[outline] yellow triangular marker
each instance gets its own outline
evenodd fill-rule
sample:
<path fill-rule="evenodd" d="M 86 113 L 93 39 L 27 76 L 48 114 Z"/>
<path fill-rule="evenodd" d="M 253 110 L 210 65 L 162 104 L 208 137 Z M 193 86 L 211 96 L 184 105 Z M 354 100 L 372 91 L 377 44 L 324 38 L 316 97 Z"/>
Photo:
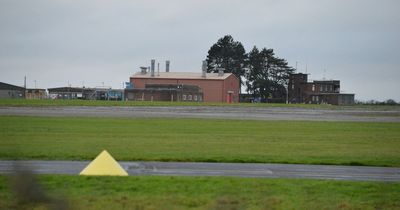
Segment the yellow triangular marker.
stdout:
<path fill-rule="evenodd" d="M 128 176 L 128 174 L 112 156 L 105 150 L 103 150 L 89 165 L 80 172 L 80 175 L 97 176 Z"/>

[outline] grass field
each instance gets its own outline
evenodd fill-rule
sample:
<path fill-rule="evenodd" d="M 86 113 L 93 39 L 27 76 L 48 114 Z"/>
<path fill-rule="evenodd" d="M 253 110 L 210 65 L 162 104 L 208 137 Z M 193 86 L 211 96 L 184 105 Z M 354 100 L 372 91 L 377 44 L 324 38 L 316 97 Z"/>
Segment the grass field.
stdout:
<path fill-rule="evenodd" d="M 121 119 L 99 118 L 47 117 L 9 117 L 1 116 L 0 121 L 0 159 L 47 159 L 72 160 L 93 159 L 101 150 L 106 149 L 118 160 L 194 161 L 217 162 L 260 162 L 283 163 L 326 164 L 388 166 L 400 166 L 400 123 L 342 122 L 311 122 L 227 120 L 186 119 Z"/>
<path fill-rule="evenodd" d="M 400 209 L 400 183 L 364 182 L 288 179 L 261 179 L 214 177 L 97 177 L 62 176 L 40 176 L 39 180 L 48 196 L 62 198 L 65 202 L 55 202 L 59 204 L 68 204 L 71 209 L 223 209 L 336 209 Z M 0 209 L 42 209 L 46 209 L 46 202 L 52 203 L 51 199 L 42 199 L 48 201 L 40 203 L 26 203 L 18 206 L 16 200 L 11 192 L 7 177 L 0 176 Z"/>
<path fill-rule="evenodd" d="M 226 103 L 195 102 L 183 102 L 153 101 L 155 102 L 147 101 L 111 101 L 89 100 L 43 100 L 21 99 L 0 99 L 0 106 L 229 106 L 252 107 L 284 107 L 303 108 L 316 109 L 314 108 L 325 109 L 352 109 L 357 108 L 357 109 L 380 110 L 400 110 L 400 106 L 378 105 L 363 105 L 345 106 L 341 106 L 310 104 L 293 104 L 271 103 L 234 103 L 230 104 Z"/>

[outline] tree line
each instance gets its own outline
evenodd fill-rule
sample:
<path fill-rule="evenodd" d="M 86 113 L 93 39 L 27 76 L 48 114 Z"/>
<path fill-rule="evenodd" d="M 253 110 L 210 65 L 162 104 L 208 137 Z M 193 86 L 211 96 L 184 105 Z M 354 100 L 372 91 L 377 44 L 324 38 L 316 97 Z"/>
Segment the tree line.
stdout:
<path fill-rule="evenodd" d="M 226 35 L 218 40 L 215 44 L 210 47 L 207 57 L 207 72 L 218 72 L 218 70 L 222 68 L 227 73 L 232 73 L 238 77 L 241 85 L 246 85 L 246 91 L 256 97 L 260 98 L 265 101 L 269 98 L 280 99 L 286 99 L 286 91 L 289 75 L 294 72 L 294 68 L 290 67 L 285 59 L 280 58 L 275 55 L 273 49 L 263 48 L 260 51 L 256 46 L 249 52 L 247 54 L 241 42 L 234 40 L 232 36 Z"/>

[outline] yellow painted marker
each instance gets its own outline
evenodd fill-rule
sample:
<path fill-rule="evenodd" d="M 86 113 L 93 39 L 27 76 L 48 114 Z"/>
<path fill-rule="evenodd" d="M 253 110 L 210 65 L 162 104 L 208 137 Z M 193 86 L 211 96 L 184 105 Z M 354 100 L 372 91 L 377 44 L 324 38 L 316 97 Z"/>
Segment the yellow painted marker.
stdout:
<path fill-rule="evenodd" d="M 105 150 L 103 150 L 89 165 L 80 172 L 80 175 L 93 176 L 128 176 L 128 174 L 112 156 Z"/>

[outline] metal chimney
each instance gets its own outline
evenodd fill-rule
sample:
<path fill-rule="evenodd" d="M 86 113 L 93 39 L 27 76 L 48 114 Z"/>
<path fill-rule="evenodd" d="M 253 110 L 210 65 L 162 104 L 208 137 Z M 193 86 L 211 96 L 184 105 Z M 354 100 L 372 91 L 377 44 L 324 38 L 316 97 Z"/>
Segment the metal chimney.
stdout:
<path fill-rule="evenodd" d="M 206 78 L 207 66 L 207 62 L 208 61 L 204 60 L 202 62 L 202 77 L 205 78 Z"/>
<path fill-rule="evenodd" d="M 168 60 L 166 60 L 166 72 L 169 72 L 170 66 L 170 61 Z"/>
<path fill-rule="evenodd" d="M 155 75 L 155 59 L 152 59 L 151 62 L 151 77 L 154 77 Z"/>
<path fill-rule="evenodd" d="M 224 68 L 217 68 L 218 70 L 218 76 L 223 76 L 224 74 Z"/>
<path fill-rule="evenodd" d="M 159 72 L 160 74 L 160 63 L 156 63 L 158 64 L 157 71 L 157 76 L 160 76 Z"/>
<path fill-rule="evenodd" d="M 147 72 L 147 67 L 140 67 L 141 71 L 141 74 L 146 74 Z"/>

